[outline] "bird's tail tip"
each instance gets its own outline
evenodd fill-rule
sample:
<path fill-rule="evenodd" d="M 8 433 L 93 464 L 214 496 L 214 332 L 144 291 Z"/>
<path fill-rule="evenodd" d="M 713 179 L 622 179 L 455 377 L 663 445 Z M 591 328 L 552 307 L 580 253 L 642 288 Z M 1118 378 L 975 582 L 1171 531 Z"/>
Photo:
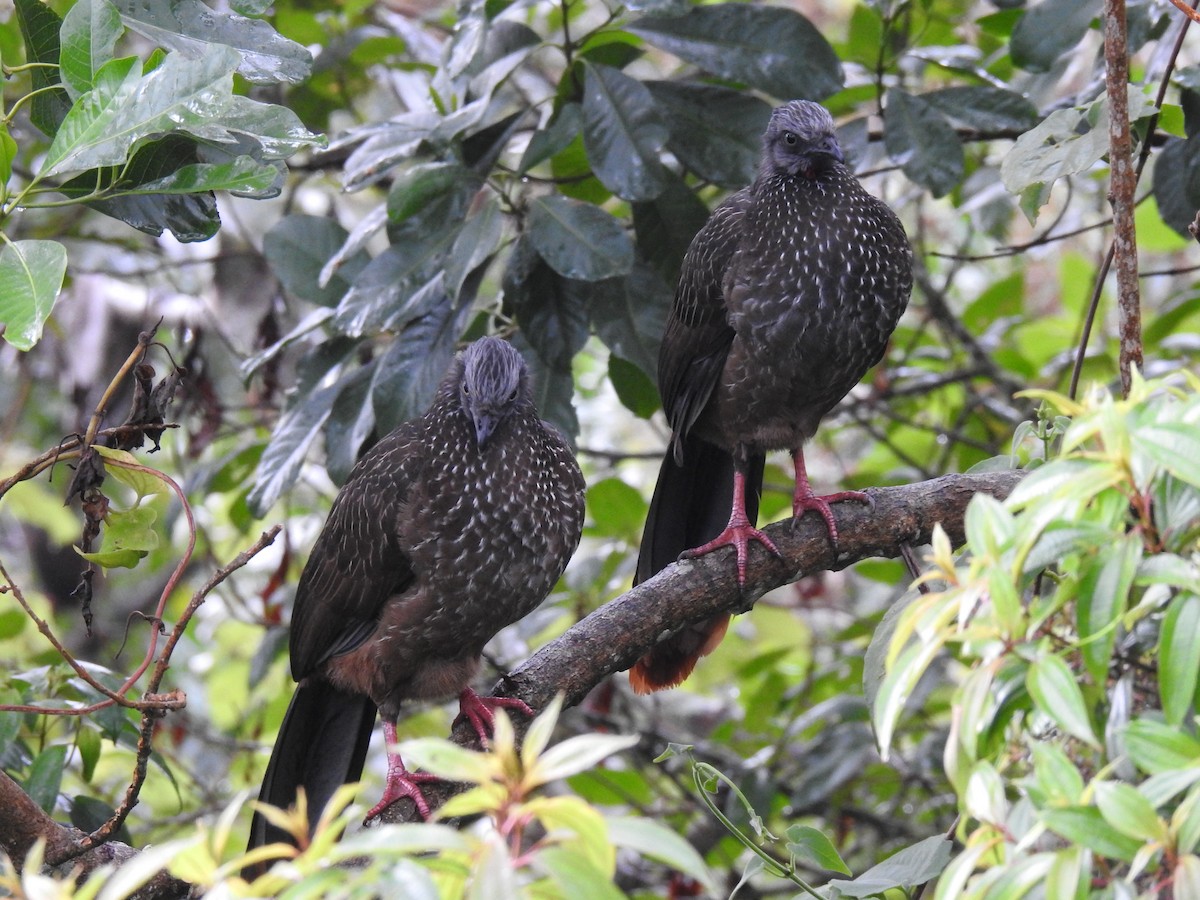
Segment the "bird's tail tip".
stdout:
<path fill-rule="evenodd" d="M 661 642 L 637 661 L 629 671 L 629 682 L 635 694 L 642 695 L 676 687 L 689 677 L 701 657 L 709 654 L 719 645 L 727 630 L 731 617 L 725 614 L 691 626 Z"/>

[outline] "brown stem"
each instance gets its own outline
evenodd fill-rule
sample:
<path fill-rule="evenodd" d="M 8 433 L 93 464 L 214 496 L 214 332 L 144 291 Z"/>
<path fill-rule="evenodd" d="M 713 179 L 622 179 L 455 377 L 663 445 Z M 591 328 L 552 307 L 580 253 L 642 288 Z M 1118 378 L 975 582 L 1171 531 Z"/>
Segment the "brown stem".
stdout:
<path fill-rule="evenodd" d="M 1133 370 L 1142 368 L 1143 356 L 1136 236 L 1134 219 L 1137 176 L 1133 163 L 1128 108 L 1128 61 L 1126 7 L 1125 0 L 1105 0 L 1103 17 L 1106 66 L 1106 85 L 1110 108 L 1109 137 L 1111 177 L 1109 198 L 1114 211 L 1114 233 L 1113 248 L 1116 276 L 1120 347 L 1119 366 L 1123 395 L 1128 396 L 1131 387 Z"/>

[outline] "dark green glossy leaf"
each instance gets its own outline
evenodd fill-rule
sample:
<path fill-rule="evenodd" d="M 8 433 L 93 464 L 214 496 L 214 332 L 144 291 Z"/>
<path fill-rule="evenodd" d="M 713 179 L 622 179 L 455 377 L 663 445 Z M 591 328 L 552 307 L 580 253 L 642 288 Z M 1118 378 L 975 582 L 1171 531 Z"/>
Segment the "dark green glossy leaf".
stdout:
<path fill-rule="evenodd" d="M 77 795 L 72 798 L 69 815 L 71 824 L 85 832 L 93 832 L 112 817 L 114 810 L 111 805 L 97 798 L 84 795 Z M 113 835 L 114 840 L 131 843 L 133 839 L 125 824 L 122 824 Z"/>
<path fill-rule="evenodd" d="M 347 237 L 346 231 L 332 218 L 295 214 L 280 219 L 263 238 L 263 253 L 274 273 L 289 293 L 304 300 L 324 306 L 335 306 L 345 294 L 351 283 L 370 261 L 366 253 L 361 251 L 341 266 L 323 288 L 319 284 L 319 275 L 327 260 L 342 247 Z"/>
<path fill-rule="evenodd" d="M 35 93 L 30 102 L 30 121 L 48 137 L 54 137 L 71 107 L 71 100 L 59 77 L 60 32 L 62 21 L 50 7 L 36 0 L 15 0 L 15 7 L 22 36 L 24 40 L 28 62 L 42 63 L 31 70 L 32 87 Z"/>
<path fill-rule="evenodd" d="M 594 281 L 629 273 L 634 261 L 634 245 L 621 223 L 608 213 L 592 205 L 553 195 L 538 197 L 530 206 L 527 235 L 540 256 L 562 276 L 579 280 Z"/>
<path fill-rule="evenodd" d="M 743 83 L 779 98 L 803 98 L 819 100 L 839 90 L 844 80 L 840 63 L 831 46 L 809 20 L 789 8 L 729 3 L 693 7 L 687 15 L 670 18 L 644 17 L 627 28 L 656 46 L 668 51 L 712 74 Z"/>
<path fill-rule="evenodd" d="M 443 292 L 434 294 L 426 313 L 414 320 L 401 330 L 378 362 L 371 389 L 371 397 L 380 432 L 389 431 L 402 422 L 423 414 L 454 356 L 456 343 L 469 321 L 473 295 L 454 302 Z"/>
<path fill-rule="evenodd" d="M 692 240 L 707 221 L 709 210 L 681 179 L 669 174 L 665 190 L 652 201 L 632 204 L 633 220 L 637 245 L 641 257 L 649 262 L 659 274 L 671 284 L 676 283 L 683 258 Z"/>
<path fill-rule="evenodd" d="M 498 250 L 504 236 L 505 218 L 496 197 L 488 197 L 471 217 L 467 219 L 446 260 L 445 276 L 446 288 L 452 297 L 457 296 L 468 275 L 493 257 Z"/>
<path fill-rule="evenodd" d="M 1042 0 L 1042 2 L 1027 9 L 1012 31 L 1010 53 L 1015 64 L 1029 71 L 1040 72 L 1048 71 L 1061 55 L 1075 47 L 1087 31 L 1092 20 L 1100 11 L 1100 0 Z"/>
<path fill-rule="evenodd" d="M 602 342 L 616 355 L 636 365 L 651 379 L 656 381 L 658 350 L 672 298 L 672 291 L 654 272 L 639 263 L 626 279 L 614 279 L 593 283 L 587 297 L 587 308 L 594 330 Z"/>
<path fill-rule="evenodd" d="M 465 182 L 472 177 L 470 171 L 456 163 L 436 162 L 423 162 L 412 165 L 397 175 L 388 194 L 387 208 L 389 219 L 394 223 L 404 222 L 425 209 L 437 198 L 461 189 Z"/>
<path fill-rule="evenodd" d="M 583 138 L 588 159 L 599 180 L 617 195 L 628 200 L 648 200 L 658 195 L 666 185 L 659 154 L 669 135 L 648 88 L 640 82 L 611 67 L 584 63 Z"/>
<path fill-rule="evenodd" d="M 335 484 L 342 485 L 359 456 L 360 451 L 375 425 L 375 416 L 370 394 L 375 365 L 371 363 L 356 370 L 340 382 L 342 389 L 334 404 L 325 430 L 326 470 Z"/>
<path fill-rule="evenodd" d="M 554 156 L 564 151 L 582 131 L 582 112 L 578 103 L 570 103 L 563 106 L 549 124 L 532 135 L 518 167 L 518 173 L 523 174 Z"/>
<path fill-rule="evenodd" d="M 312 56 L 306 48 L 280 35 L 267 22 L 217 10 L 197 0 L 116 0 L 116 5 L 129 28 L 144 35 L 161 47 L 180 51 L 192 57 L 204 56 L 223 46 L 236 49 L 240 58 L 237 68 L 240 75 L 252 82 L 266 84 L 281 82 L 299 83 L 309 76 L 312 66 Z"/>
<path fill-rule="evenodd" d="M 1153 193 L 1160 216 L 1167 225 L 1182 235 L 1189 236 L 1188 229 L 1200 207 L 1200 132 L 1185 140 L 1173 137 L 1169 138 L 1157 156 L 1153 172 Z"/>
<path fill-rule="evenodd" d="M 761 151 L 761 139 L 772 112 L 769 104 L 745 93 L 720 86 L 667 81 L 652 81 L 646 83 L 670 131 L 668 146 L 685 167 L 707 181 L 729 187 L 741 187 L 753 180 Z"/>
<path fill-rule="evenodd" d="M 964 157 L 962 145 L 953 128 L 935 108 L 924 100 L 899 89 L 893 89 L 888 92 L 884 116 L 885 126 L 885 142 L 888 153 L 903 169 L 912 180 L 928 188 L 935 197 L 942 196 L 952 190 L 962 178 L 964 169 Z"/>
<path fill-rule="evenodd" d="M 506 301 L 521 327 L 524 337 L 548 366 L 557 371 L 569 371 L 573 357 L 582 347 L 588 337 L 586 292 L 571 290 L 568 281 L 552 269 L 538 254 L 532 239 L 523 239 L 514 251 L 504 277 L 504 293 Z"/>
<path fill-rule="evenodd" d="M 274 431 L 260 462 L 254 486 L 247 498 L 247 503 L 256 516 L 262 517 L 297 478 L 310 446 L 331 413 L 332 407 L 341 389 L 341 385 L 335 384 L 310 394 L 281 418 Z"/>
<path fill-rule="evenodd" d="M 46 812 L 52 812 L 56 803 L 64 769 L 68 746 L 61 744 L 55 744 L 44 749 L 34 760 L 24 784 L 25 792 Z"/>
<path fill-rule="evenodd" d="M 958 86 L 934 91 L 920 95 L 922 99 L 946 116 L 979 130 L 1014 130 L 1032 128 L 1039 121 L 1036 107 L 1021 95 L 1005 89 L 988 86 Z"/>

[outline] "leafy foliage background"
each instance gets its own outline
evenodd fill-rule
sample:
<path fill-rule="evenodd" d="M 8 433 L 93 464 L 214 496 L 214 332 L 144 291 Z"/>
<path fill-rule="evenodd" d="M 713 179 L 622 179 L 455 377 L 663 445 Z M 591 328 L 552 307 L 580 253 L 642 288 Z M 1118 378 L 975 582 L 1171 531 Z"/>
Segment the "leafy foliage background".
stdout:
<path fill-rule="evenodd" d="M 589 481 L 587 541 L 550 604 L 498 638 L 490 652 L 501 671 L 627 587 L 663 433 L 654 381 L 657 344 L 683 250 L 719 197 L 752 179 L 761 131 L 773 103 L 799 95 L 825 102 L 857 172 L 903 216 L 918 260 L 917 291 L 885 361 L 822 428 L 810 457 L 817 482 L 861 488 L 1055 456 L 1064 426 L 1022 389 L 1069 390 L 1080 345 L 1080 383 L 1115 384 L 1118 352 L 1112 290 L 1103 261 L 1112 240 L 1100 4 L 1091 0 L 765 4 L 470 2 L 458 6 L 347 3 L 328 10 L 289 0 L 217 13 L 197 3 L 20 2 L 0 36 L 0 61 L 16 67 L 4 88 L 0 279 L 12 275 L 14 246 L 27 241 L 44 277 L 0 283 L 7 377 L 0 381 L 5 472 L 85 426 L 107 382 L 152 322 L 189 374 L 157 465 L 180 480 L 195 510 L 198 541 L 190 589 L 252 541 L 268 522 L 286 522 L 282 537 L 201 606 L 173 659 L 170 681 L 187 692 L 188 708 L 162 720 L 151 774 L 126 828 L 135 845 L 165 841 L 227 808 L 237 788 L 254 788 L 290 690 L 282 648 L 290 590 L 335 488 L 365 443 L 421 410 L 459 342 L 495 330 L 513 337 L 537 371 L 540 409 L 576 439 Z M 562 733 L 605 730 L 641 738 L 618 762 L 571 775 L 567 789 L 588 803 L 665 820 L 703 856 L 723 894 L 747 878 L 742 895 L 779 890 L 781 868 L 821 881 L 834 857 L 807 849 L 805 826 L 825 835 L 854 874 L 953 827 L 960 813 L 1013 837 L 1001 800 L 1017 796 L 1016 774 L 990 757 L 975 781 L 944 766 L 943 749 L 959 727 L 970 647 L 912 664 L 887 713 L 896 721 L 884 762 L 863 684 L 868 644 L 909 583 L 901 563 L 875 560 L 768 595 L 678 692 L 637 700 L 615 679 L 558 722 Z M 1146 164 L 1136 216 L 1146 374 L 1195 369 L 1200 317 L 1189 225 L 1200 203 L 1195 37 L 1171 4 L 1128 2 L 1131 125 Z M 180 506 L 164 494 L 139 502 L 155 513 L 135 569 L 110 569 L 96 586 L 94 635 L 83 635 L 71 592 L 78 578 L 79 513 L 60 506 L 68 476 L 61 470 L 7 492 L 0 544 L 10 574 L 80 657 L 120 673 L 128 613 L 150 607 L 179 556 Z M 87 828 L 104 819 L 125 790 L 138 730 L 136 714 L 113 708 L 85 718 L 0 714 L 3 765 L 41 805 Z M 0 607 L 7 703 L 88 703 L 93 697 L 15 607 Z M 153 77 L 163 103 L 118 147 L 72 106 L 86 94 L 120 112 L 124 86 Z M 1089 642 L 1077 657 L 1069 636 L 1053 632 L 1048 658 L 1092 679 L 1085 712 L 1094 730 L 1121 677 Z M 620 890 L 656 896 L 690 889 L 660 861 L 613 856 Z M 1020 758 L 1032 718 L 1000 717 L 985 751 Z M 1147 827 L 1133 838 L 1172 847 L 1153 867 L 1126 874 L 1143 891 L 1188 854 Z M 211 105 L 172 111 L 171 74 L 220 88 Z M 1130 861 L 1129 845 L 1086 843 L 1087 827 L 1053 829 L 1079 853 Z M 423 708 L 402 724 L 409 737 L 445 734 L 448 712 Z M 1164 702 L 1168 726 L 1191 732 L 1191 692 L 1177 687 Z M 1067 742 L 1060 751 L 1086 782 L 1106 762 Z M 23 353 L 14 328 L 20 297 L 38 311 Z M 987 834 L 972 864 L 1011 863 Z M 786 516 L 786 488 L 764 497 L 764 516 Z M 1077 718 L 1050 717 L 1074 739 L 1094 749 Z M 1182 525 L 1181 557 L 1194 568 L 1195 534 Z M 237 840 L 214 844 L 212 867 L 235 854 Z M 1041 707 L 1035 677 L 1015 708 Z M 179 616 L 191 589 L 172 594 L 166 616 Z M 762 829 L 788 837 L 762 854 Z M 656 764 L 669 742 L 693 748 Z M 767 485 L 786 486 L 790 474 L 773 466 Z M 146 624 L 131 623 L 128 641 L 144 643 Z M 696 780 L 692 759 L 721 773 Z M 743 839 L 714 820 L 706 797 Z"/>

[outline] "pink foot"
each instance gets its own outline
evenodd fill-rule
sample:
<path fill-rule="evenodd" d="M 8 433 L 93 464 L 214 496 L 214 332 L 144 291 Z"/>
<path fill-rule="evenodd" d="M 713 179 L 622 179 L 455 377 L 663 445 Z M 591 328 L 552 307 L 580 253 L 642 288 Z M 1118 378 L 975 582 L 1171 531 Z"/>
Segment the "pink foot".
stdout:
<path fill-rule="evenodd" d="M 831 503 L 848 500 L 866 503 L 871 503 L 870 495 L 857 491 L 846 491 L 820 496 L 815 494 L 808 480 L 802 449 L 797 449 L 793 454 L 796 470 L 795 487 L 793 501 L 793 517 L 797 520 L 808 510 L 815 510 L 820 514 L 826 525 L 832 543 L 836 550 L 838 539 L 838 530 L 830 507 Z"/>
<path fill-rule="evenodd" d="M 498 707 L 515 710 L 533 718 L 536 712 L 523 701 L 515 698 L 506 698 L 490 696 L 482 697 L 468 686 L 459 695 L 460 713 L 455 721 L 464 718 L 471 724 L 484 748 L 488 746 L 490 736 L 494 730 L 494 709 Z"/>
<path fill-rule="evenodd" d="M 744 585 L 746 577 L 749 541 L 756 541 L 761 544 L 771 553 L 777 557 L 781 555 L 771 539 L 761 531 L 751 526 L 742 513 L 741 522 L 730 521 L 724 531 L 712 540 L 698 547 L 686 551 L 680 555 L 684 558 L 694 558 L 708 553 L 721 547 L 732 546 L 736 549 L 736 564 L 739 586 Z"/>
<path fill-rule="evenodd" d="M 413 773 L 408 771 L 399 754 L 391 749 L 397 742 L 396 725 L 385 720 L 384 725 L 385 740 L 387 747 L 388 764 L 387 781 L 383 797 L 366 815 L 365 820 L 371 820 L 380 814 L 395 801 L 406 797 L 412 800 L 420 817 L 426 821 L 430 816 L 430 807 L 418 784 L 441 781 L 437 776 L 425 773 Z"/>
<path fill-rule="evenodd" d="M 781 555 L 775 545 L 766 535 L 751 524 L 745 511 L 745 476 L 740 467 L 735 470 L 732 506 L 730 519 L 725 529 L 714 539 L 698 547 L 688 550 L 681 554 L 681 558 L 695 558 L 722 547 L 731 546 L 735 548 L 737 556 L 736 566 L 739 586 L 745 585 L 749 542 L 756 541 L 777 557 Z"/>

